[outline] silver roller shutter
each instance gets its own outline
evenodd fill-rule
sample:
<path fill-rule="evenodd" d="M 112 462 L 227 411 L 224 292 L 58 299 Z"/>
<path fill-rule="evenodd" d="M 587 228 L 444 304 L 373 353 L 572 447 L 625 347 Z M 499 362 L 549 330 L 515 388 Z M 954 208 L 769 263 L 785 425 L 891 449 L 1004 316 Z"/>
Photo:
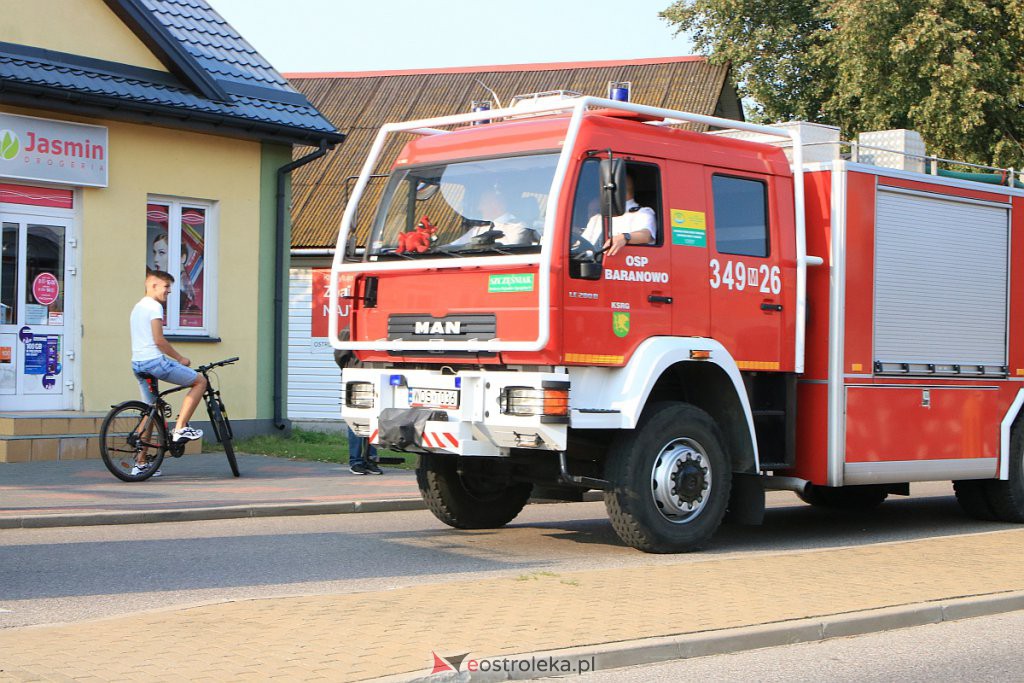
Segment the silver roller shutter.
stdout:
<path fill-rule="evenodd" d="M 999 374 L 1006 363 L 1009 210 L 980 202 L 962 201 L 917 193 L 878 188 L 875 242 L 874 350 L 877 371 L 945 372 L 962 367 L 967 374 Z"/>

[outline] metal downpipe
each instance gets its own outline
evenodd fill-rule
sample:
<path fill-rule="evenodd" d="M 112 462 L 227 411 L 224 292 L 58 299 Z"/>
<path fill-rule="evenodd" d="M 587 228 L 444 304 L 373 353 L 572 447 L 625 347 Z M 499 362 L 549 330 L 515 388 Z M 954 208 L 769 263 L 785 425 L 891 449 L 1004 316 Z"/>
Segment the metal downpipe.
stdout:
<path fill-rule="evenodd" d="M 333 146 L 324 139 L 320 141 L 319 148 L 309 154 L 282 166 L 277 170 L 276 189 L 276 208 L 275 231 L 276 240 L 275 267 L 274 311 L 273 388 L 274 426 L 281 431 L 289 426 L 284 419 L 283 391 L 284 343 L 286 332 L 284 328 L 284 303 L 285 271 L 290 253 L 285 244 L 286 213 L 289 209 L 286 203 L 286 177 L 295 169 L 324 156 Z"/>

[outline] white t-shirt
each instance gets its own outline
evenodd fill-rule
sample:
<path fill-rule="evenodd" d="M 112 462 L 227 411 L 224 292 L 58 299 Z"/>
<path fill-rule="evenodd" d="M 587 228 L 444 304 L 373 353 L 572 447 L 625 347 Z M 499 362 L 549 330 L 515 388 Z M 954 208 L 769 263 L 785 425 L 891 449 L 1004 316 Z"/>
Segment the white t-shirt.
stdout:
<path fill-rule="evenodd" d="M 621 216 L 612 217 L 612 236 L 645 229 L 649 231 L 653 242 L 657 237 L 656 216 L 654 210 L 648 207 L 640 207 L 635 200 L 629 199 L 626 203 L 626 212 Z M 600 242 L 603 228 L 601 215 L 598 214 L 590 218 L 582 234 L 589 242 L 599 248 L 603 246 Z"/>
<path fill-rule="evenodd" d="M 163 309 L 160 303 L 149 296 L 145 296 L 134 306 L 130 318 L 132 357 L 133 362 L 150 360 L 161 357 L 163 355 L 155 343 L 151 324 L 151 320 L 163 320 Z"/>
<path fill-rule="evenodd" d="M 487 223 L 473 228 L 446 246 L 462 246 L 470 243 L 472 238 L 492 230 L 502 231 L 503 235 L 495 240 L 496 244 L 507 246 L 527 246 L 535 243 L 538 234 L 512 214 L 506 213 Z"/>

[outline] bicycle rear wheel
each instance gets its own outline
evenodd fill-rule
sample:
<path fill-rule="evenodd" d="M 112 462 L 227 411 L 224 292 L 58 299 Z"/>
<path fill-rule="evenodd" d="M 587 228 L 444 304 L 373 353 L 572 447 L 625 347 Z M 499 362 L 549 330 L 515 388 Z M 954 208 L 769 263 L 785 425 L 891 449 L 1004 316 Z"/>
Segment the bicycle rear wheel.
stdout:
<path fill-rule="evenodd" d="M 162 417 L 158 414 L 154 419 L 151 415 L 152 407 L 141 401 L 127 401 L 112 408 L 103 421 L 100 432 L 100 444 L 102 460 L 109 471 L 116 477 L 127 482 L 142 481 L 149 478 L 159 469 L 165 454 L 166 430 Z"/>
<path fill-rule="evenodd" d="M 209 402 L 209 415 L 216 437 L 223 447 L 232 472 L 235 477 L 239 477 L 240 473 L 234 451 L 233 444 L 233 435 L 228 417 L 219 402 L 214 400 Z"/>

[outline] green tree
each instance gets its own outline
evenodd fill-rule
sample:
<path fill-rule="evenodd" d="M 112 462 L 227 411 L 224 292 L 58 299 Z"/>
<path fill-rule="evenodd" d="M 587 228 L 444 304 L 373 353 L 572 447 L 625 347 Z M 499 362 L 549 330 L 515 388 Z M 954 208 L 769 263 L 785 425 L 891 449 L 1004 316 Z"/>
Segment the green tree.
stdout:
<path fill-rule="evenodd" d="M 1024 167 L 1024 0 L 755 0 L 678 0 L 660 14 L 680 32 L 692 34 L 696 48 L 718 63 L 732 63 L 740 92 L 756 101 L 751 118 L 769 121 L 799 119 L 840 125 L 847 139 L 864 130 L 910 128 L 921 132 L 932 154 L 974 162 Z"/>

